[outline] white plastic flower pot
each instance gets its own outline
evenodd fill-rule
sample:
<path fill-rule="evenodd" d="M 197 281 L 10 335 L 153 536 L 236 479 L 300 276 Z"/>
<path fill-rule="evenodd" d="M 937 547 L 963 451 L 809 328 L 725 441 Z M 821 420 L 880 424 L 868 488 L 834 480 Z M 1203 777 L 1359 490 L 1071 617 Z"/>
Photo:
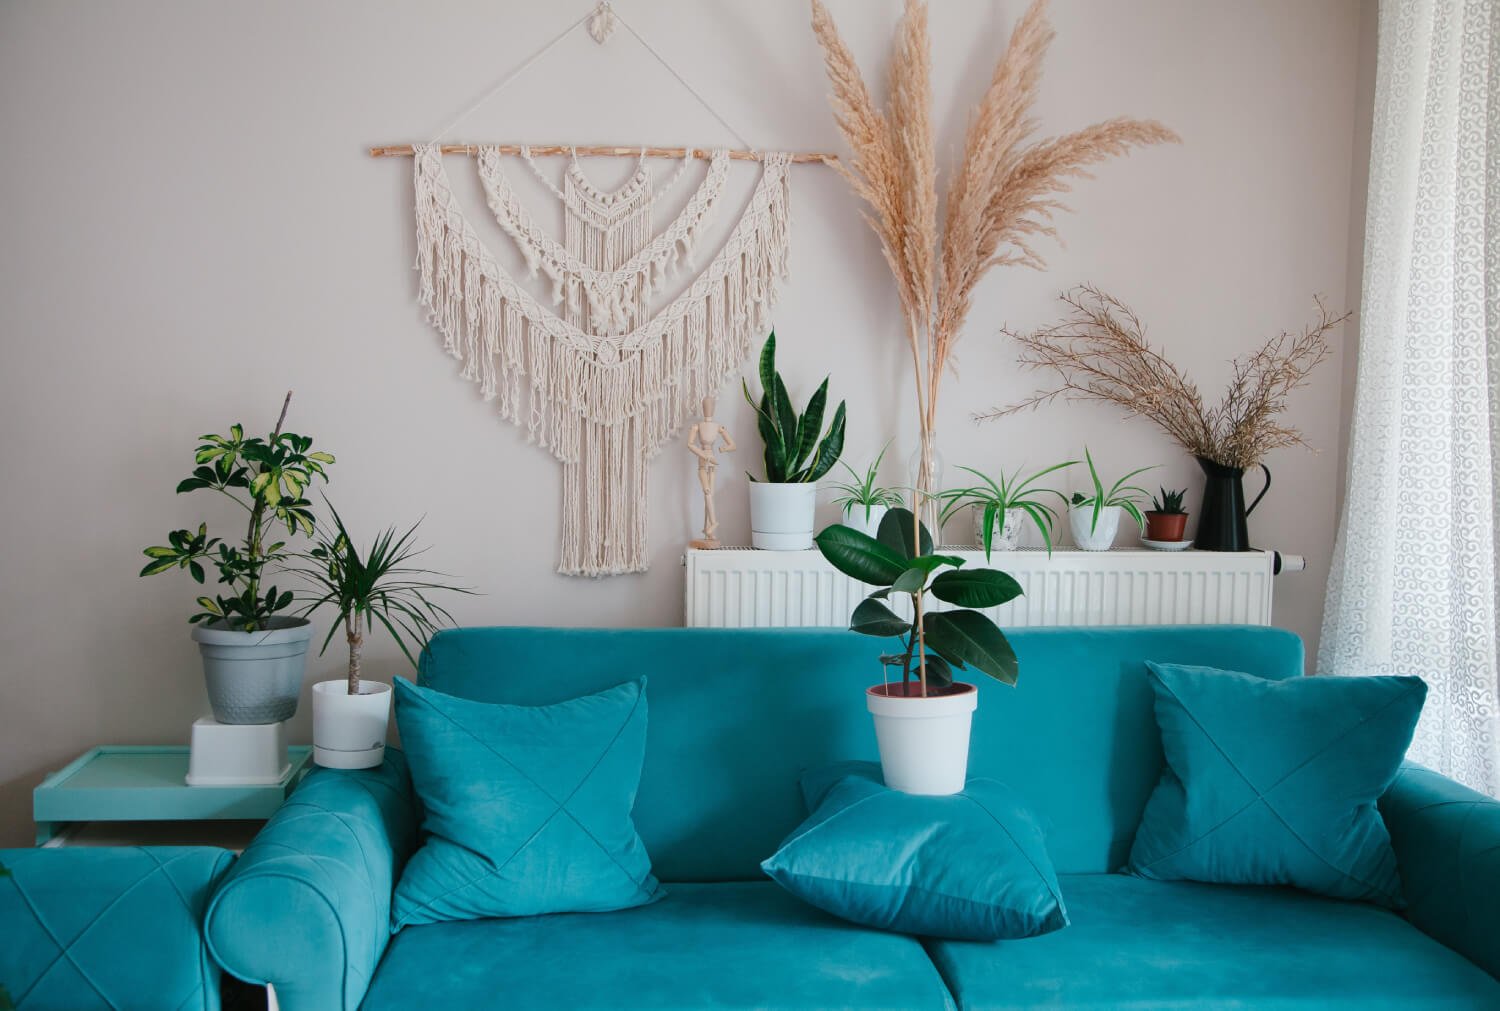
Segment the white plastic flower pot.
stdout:
<path fill-rule="evenodd" d="M 991 545 L 991 551 L 1008 551 L 1017 549 L 1026 513 L 1019 509 L 1012 509 L 1005 511 L 1003 528 L 995 531 Z M 975 543 L 983 547 L 983 523 L 985 510 L 981 507 L 971 507 L 974 523 Z M 1000 514 L 993 516 L 992 527 L 1000 525 Z"/>
<path fill-rule="evenodd" d="M 876 537 L 880 522 L 888 511 L 888 507 L 883 505 L 868 506 L 857 504 L 846 506 L 843 516 L 843 524 L 871 537 Z"/>
<path fill-rule="evenodd" d="M 751 481 L 749 485 L 752 547 L 766 550 L 805 550 L 813 547 L 813 531 L 817 488 L 815 483 L 775 483 Z"/>
<path fill-rule="evenodd" d="M 1104 507 L 1099 512 L 1097 524 L 1093 524 L 1093 510 L 1091 505 L 1070 506 L 1069 521 L 1074 543 L 1080 549 L 1091 551 L 1108 551 L 1112 546 L 1118 530 L 1122 510 L 1117 506 Z"/>
<path fill-rule="evenodd" d="M 965 786 L 972 716 L 977 706 L 977 689 L 971 684 L 956 682 L 940 694 L 902 696 L 903 683 L 895 682 L 870 687 L 866 694 L 868 708 L 873 717 L 885 785 L 900 792 L 924 795 L 948 795 L 960 792 Z M 914 682 L 905 686 L 917 692 Z"/>
<path fill-rule="evenodd" d="M 312 692 L 313 715 L 314 761 L 321 766 L 338 769 L 360 769 L 378 767 L 383 761 L 392 696 L 391 686 L 385 683 L 361 681 L 359 695 L 349 695 L 347 680 L 341 679 L 314 683 Z"/>

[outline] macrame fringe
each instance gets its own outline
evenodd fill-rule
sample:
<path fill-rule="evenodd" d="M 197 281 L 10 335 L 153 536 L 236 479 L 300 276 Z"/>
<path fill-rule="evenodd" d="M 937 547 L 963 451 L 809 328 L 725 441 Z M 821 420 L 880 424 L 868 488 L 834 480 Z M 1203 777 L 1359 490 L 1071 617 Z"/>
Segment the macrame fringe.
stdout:
<path fill-rule="evenodd" d="M 544 308 L 509 276 L 482 244 L 454 199 L 438 148 L 426 144 L 414 156 L 419 297 L 448 352 L 462 363 L 461 375 L 479 384 L 483 396 L 564 464 L 564 517 L 560 573 L 595 576 L 644 571 L 648 564 L 645 521 L 646 464 L 697 410 L 701 400 L 721 388 L 768 329 L 776 284 L 786 276 L 789 226 L 788 159 L 782 154 L 767 155 L 754 194 L 723 247 L 686 290 L 655 315 L 626 333 L 597 335 Z M 612 225 L 628 218 L 605 200 L 587 203 Z M 619 255 L 624 263 L 634 251 L 620 245 L 596 250 L 597 256 Z"/>

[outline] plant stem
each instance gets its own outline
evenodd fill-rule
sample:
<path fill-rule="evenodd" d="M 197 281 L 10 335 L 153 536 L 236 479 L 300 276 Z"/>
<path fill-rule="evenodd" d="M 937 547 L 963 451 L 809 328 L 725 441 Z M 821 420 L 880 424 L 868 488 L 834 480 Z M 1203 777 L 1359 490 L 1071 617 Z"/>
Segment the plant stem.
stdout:
<path fill-rule="evenodd" d="M 352 614 L 346 614 L 344 620 L 349 651 L 348 676 L 348 695 L 359 695 L 360 673 L 360 665 L 363 637 L 358 625 L 355 621 Z"/>
<path fill-rule="evenodd" d="M 246 585 L 250 596 L 250 602 L 253 607 L 259 595 L 261 556 L 263 548 L 263 534 L 265 499 L 257 494 L 250 516 L 246 538 L 247 556 L 250 574 Z M 289 390 L 285 398 L 275 427 L 268 443 L 273 447 L 281 431 L 293 392 Z M 247 631 L 257 631 L 258 622 L 249 618 Z"/>
<path fill-rule="evenodd" d="M 923 622 L 923 599 L 925 592 L 912 593 L 914 612 L 914 627 L 918 645 L 918 660 L 920 680 L 920 693 L 923 698 L 928 696 L 927 672 L 925 660 L 925 639 L 922 628 Z"/>

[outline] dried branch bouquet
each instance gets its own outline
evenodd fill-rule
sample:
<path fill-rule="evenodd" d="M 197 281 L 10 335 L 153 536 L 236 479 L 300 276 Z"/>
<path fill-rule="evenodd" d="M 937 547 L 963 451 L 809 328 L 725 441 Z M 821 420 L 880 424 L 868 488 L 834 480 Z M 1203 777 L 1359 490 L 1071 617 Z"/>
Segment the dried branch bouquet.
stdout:
<path fill-rule="evenodd" d="M 1144 324 L 1126 304 L 1092 286 L 1081 286 L 1060 296 L 1071 310 L 1063 321 L 1031 333 L 1001 331 L 1021 345 L 1020 365 L 1052 374 L 1055 384 L 1016 404 L 979 415 L 988 421 L 1058 399 L 1104 401 L 1152 421 L 1192 455 L 1241 470 L 1258 464 L 1273 449 L 1306 444 L 1298 430 L 1280 421 L 1289 393 L 1307 384 L 1309 374 L 1330 355 L 1329 334 L 1349 317 L 1349 313 L 1335 316 L 1317 299 L 1318 320 L 1296 335 L 1285 331 L 1233 362 L 1233 373 L 1221 402 L 1209 409 L 1193 381 L 1146 340 Z"/>
<path fill-rule="evenodd" d="M 889 99 L 885 109 L 878 107 L 822 1 L 812 0 L 814 31 L 824 51 L 835 118 L 853 156 L 839 167 L 857 195 L 868 205 L 867 221 L 878 236 L 896 283 L 913 360 L 922 443 L 922 465 L 916 479 L 918 497 L 931 497 L 933 428 L 940 385 L 980 280 L 994 265 L 1021 265 L 1041 269 L 1045 263 L 1033 244 L 1039 236 L 1056 237 L 1053 214 L 1066 208 L 1055 197 L 1070 190 L 1072 179 L 1089 177 L 1088 166 L 1127 153 L 1131 146 L 1180 140 L 1172 131 L 1153 121 L 1114 119 L 1054 138 L 1032 140 L 1037 124 L 1030 112 L 1038 93 L 1043 60 L 1054 33 L 1046 18 L 1047 0 L 1036 0 L 1018 22 L 969 125 L 962 160 L 950 185 L 941 236 L 938 223 L 937 170 L 931 112 L 931 58 L 926 4 L 907 0 L 891 56 Z"/>

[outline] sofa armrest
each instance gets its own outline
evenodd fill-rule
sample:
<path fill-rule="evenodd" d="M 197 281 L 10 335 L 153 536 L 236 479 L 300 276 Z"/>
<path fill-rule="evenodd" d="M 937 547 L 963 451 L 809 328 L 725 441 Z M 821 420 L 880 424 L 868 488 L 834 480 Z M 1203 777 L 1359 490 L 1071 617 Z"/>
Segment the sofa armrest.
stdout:
<path fill-rule="evenodd" d="M 1467 788 L 1423 766 L 1407 762 L 1379 804 L 1392 840 L 1407 902 L 1406 917 L 1428 935 L 1464 955 L 1500 980 L 1500 862 L 1500 802 Z"/>
<path fill-rule="evenodd" d="M 282 1011 L 352 1011 L 359 1005 L 390 936 L 390 902 L 402 867 L 415 846 L 419 816 L 404 755 L 389 747 L 381 768 L 357 771 L 313 770 L 252 841 L 212 899 L 204 925 L 210 953 L 226 971 L 248 982 L 273 985 Z"/>

